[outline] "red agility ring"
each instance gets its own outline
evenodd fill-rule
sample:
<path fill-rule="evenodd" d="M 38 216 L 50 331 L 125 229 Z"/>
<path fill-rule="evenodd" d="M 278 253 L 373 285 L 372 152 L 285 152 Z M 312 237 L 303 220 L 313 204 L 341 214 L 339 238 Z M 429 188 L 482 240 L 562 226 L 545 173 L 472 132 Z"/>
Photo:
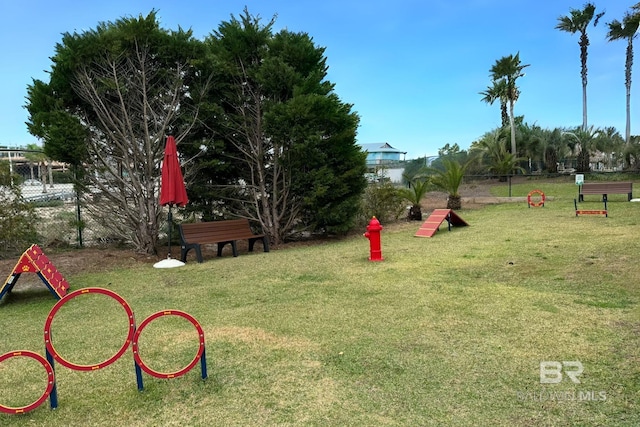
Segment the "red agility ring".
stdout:
<path fill-rule="evenodd" d="M 535 189 L 537 190 L 533 190 L 528 194 L 527 199 L 529 206 L 537 207 L 544 206 L 545 200 L 545 194 L 540 190 Z M 536 194 L 540 194 L 540 201 L 538 202 L 532 202 L 531 197 Z"/>
<path fill-rule="evenodd" d="M 0 356 L 0 362 L 13 357 L 18 357 L 22 356 L 31 358 L 42 364 L 47 373 L 47 386 L 43 394 L 35 401 L 29 405 L 21 407 L 9 407 L 0 404 L 0 412 L 12 414 L 26 413 L 36 408 L 44 402 L 48 398 L 52 391 L 55 383 L 53 369 L 51 365 L 45 358 L 38 354 L 31 351 L 23 350 L 19 351 L 13 351 Z"/>
<path fill-rule="evenodd" d="M 164 310 L 153 314 L 144 320 L 135 332 L 133 340 L 133 346 L 134 360 L 143 371 L 154 377 L 163 379 L 176 378 L 186 373 L 193 368 L 201 357 L 205 348 L 204 333 L 200 325 L 195 318 L 184 312 L 176 310 Z M 154 370 L 145 365 L 140 356 L 138 343 L 140 335 L 144 328 L 152 321 L 162 316 L 166 316 L 167 315 L 173 315 L 182 317 L 188 320 L 197 330 L 199 337 L 199 347 L 196 355 L 192 361 L 185 367 L 173 373 L 162 373 Z"/>
<path fill-rule="evenodd" d="M 133 338 L 135 331 L 135 326 L 134 315 L 132 309 L 124 299 L 114 292 L 103 288 L 85 288 L 74 291 L 68 294 L 57 302 L 51 310 L 46 320 L 44 330 L 44 336 L 46 348 L 55 360 L 67 368 L 80 371 L 90 371 L 103 368 L 113 363 L 122 356 L 129 346 Z M 126 339 L 119 351 L 110 358 L 100 363 L 92 365 L 81 365 L 70 362 L 61 357 L 55 349 L 51 340 L 51 326 L 54 316 L 63 305 L 75 297 L 89 293 L 97 293 L 109 296 L 121 304 L 125 311 L 128 317 L 129 327 L 129 331 Z"/>

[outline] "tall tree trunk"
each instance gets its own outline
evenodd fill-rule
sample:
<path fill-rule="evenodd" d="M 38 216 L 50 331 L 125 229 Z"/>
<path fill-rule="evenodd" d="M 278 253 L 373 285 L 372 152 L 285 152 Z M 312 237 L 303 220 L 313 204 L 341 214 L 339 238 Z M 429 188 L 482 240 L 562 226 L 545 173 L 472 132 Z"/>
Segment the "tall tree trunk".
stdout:
<path fill-rule="evenodd" d="M 511 153 L 515 156 L 517 156 L 516 145 L 515 131 L 514 114 L 514 102 L 510 101 L 509 105 L 510 109 L 509 122 L 510 122 L 511 142 Z"/>
<path fill-rule="evenodd" d="M 50 188 L 54 188 L 53 178 L 53 174 L 52 161 L 50 158 L 47 163 L 47 169 L 48 173 L 49 181 Z"/>
<path fill-rule="evenodd" d="M 582 129 L 583 131 L 587 131 L 587 86 L 585 82 L 582 89 L 583 93 L 583 122 Z"/>
<path fill-rule="evenodd" d="M 589 172 L 590 170 L 590 165 L 589 163 L 590 159 L 590 155 L 589 151 L 582 147 L 580 152 L 577 156 L 577 172 Z"/>
<path fill-rule="evenodd" d="M 587 74 L 588 74 L 587 67 L 587 61 L 589 40 L 586 32 L 582 32 L 579 43 L 581 50 L 581 75 L 582 81 L 583 103 L 583 121 L 582 130 L 586 132 L 588 124 L 587 119 L 587 81 L 588 83 Z"/>
<path fill-rule="evenodd" d="M 545 156 L 546 170 L 551 173 L 557 173 L 558 169 L 558 163 L 557 152 L 554 148 L 550 148 L 545 152 Z"/>
<path fill-rule="evenodd" d="M 626 53 L 625 81 L 626 93 L 626 121 L 625 138 L 625 142 L 628 146 L 630 143 L 631 121 L 630 99 L 631 91 L 631 78 L 632 74 L 633 54 L 633 49 L 632 38 L 629 38 Z"/>
<path fill-rule="evenodd" d="M 505 127 L 510 124 L 509 116 L 508 112 L 507 103 L 502 101 L 501 102 L 501 119 L 502 127 Z"/>
<path fill-rule="evenodd" d="M 47 189 L 46 185 L 47 179 L 46 166 L 44 161 L 39 162 L 39 170 L 41 183 L 43 188 L 42 193 L 47 193 Z"/>

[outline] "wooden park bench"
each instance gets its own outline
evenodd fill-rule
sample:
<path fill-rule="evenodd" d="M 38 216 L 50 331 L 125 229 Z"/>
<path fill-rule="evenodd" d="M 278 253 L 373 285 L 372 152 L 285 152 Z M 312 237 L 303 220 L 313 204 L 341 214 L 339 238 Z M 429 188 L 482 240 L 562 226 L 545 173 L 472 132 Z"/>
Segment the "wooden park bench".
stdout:
<path fill-rule="evenodd" d="M 601 195 L 603 201 L 606 201 L 609 194 L 626 194 L 629 202 L 632 198 L 632 182 L 585 182 L 580 186 L 579 193 L 579 201 L 584 201 L 584 195 Z"/>
<path fill-rule="evenodd" d="M 184 223 L 178 225 L 181 243 L 181 261 L 186 262 L 187 253 L 192 249 L 195 250 L 197 261 L 201 264 L 203 261 L 201 247 L 204 244 L 217 244 L 217 256 L 221 257 L 223 248 L 227 244 L 231 244 L 233 255 L 236 258 L 238 254 L 236 240 L 248 240 L 248 247 L 249 252 L 253 251 L 255 242 L 261 240 L 263 246 L 264 252 L 269 252 L 269 239 L 263 234 L 254 234 L 250 227 L 248 219 L 236 219 L 234 220 L 226 220 L 192 223 Z"/>

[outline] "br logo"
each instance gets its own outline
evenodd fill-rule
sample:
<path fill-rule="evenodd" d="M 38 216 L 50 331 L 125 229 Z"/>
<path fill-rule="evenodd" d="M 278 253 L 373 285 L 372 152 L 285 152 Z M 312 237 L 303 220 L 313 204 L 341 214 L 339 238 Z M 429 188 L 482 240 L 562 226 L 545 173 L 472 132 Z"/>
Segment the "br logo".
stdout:
<path fill-rule="evenodd" d="M 574 383 L 579 384 L 580 382 L 579 377 L 582 373 L 584 369 L 582 363 L 578 361 L 565 361 L 561 362 L 555 361 L 542 361 L 540 364 L 540 384 L 551 384 L 560 383 L 563 378 L 563 373 Z"/>

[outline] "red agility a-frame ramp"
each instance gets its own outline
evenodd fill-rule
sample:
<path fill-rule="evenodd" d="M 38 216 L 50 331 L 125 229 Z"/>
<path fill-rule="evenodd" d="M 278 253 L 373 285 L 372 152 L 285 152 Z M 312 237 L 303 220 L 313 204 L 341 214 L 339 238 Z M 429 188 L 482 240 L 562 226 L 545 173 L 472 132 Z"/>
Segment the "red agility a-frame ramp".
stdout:
<path fill-rule="evenodd" d="M 446 220 L 448 223 L 449 232 L 452 226 L 467 226 L 469 225 L 451 209 L 435 209 L 432 213 L 422 225 L 415 235 L 415 237 L 432 237 L 436 232 L 441 224 Z"/>
<path fill-rule="evenodd" d="M 5 282 L 0 288 L 0 299 L 6 294 L 10 293 L 16 282 L 22 273 L 36 273 L 57 299 L 64 297 L 70 285 L 67 281 L 42 251 L 39 246 L 34 244 L 23 253 L 13 270 Z"/>

